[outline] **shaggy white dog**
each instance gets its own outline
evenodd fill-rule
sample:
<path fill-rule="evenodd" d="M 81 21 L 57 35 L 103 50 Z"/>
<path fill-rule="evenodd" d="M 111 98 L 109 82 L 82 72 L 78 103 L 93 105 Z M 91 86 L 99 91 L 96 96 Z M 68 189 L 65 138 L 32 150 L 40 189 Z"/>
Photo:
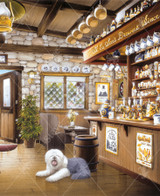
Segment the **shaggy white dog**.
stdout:
<path fill-rule="evenodd" d="M 46 153 L 45 158 L 46 166 L 46 170 L 37 172 L 36 175 L 40 177 L 49 176 L 49 177 L 45 179 L 49 182 L 54 182 L 66 177 L 72 175 L 71 179 L 80 179 L 89 178 L 90 176 L 90 171 L 87 164 L 85 160 L 81 158 L 75 158 L 67 159 L 67 158 L 60 150 L 56 149 L 51 149 Z"/>

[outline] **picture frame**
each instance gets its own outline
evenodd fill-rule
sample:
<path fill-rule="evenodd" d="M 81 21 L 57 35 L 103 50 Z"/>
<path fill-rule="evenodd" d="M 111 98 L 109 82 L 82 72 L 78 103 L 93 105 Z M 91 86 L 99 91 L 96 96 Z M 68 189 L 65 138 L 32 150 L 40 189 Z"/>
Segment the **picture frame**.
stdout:
<path fill-rule="evenodd" d="M 8 63 L 8 54 L 0 54 L 0 64 L 4 64 L 3 65 Z"/>
<path fill-rule="evenodd" d="M 97 138 L 98 132 L 98 127 L 97 122 L 90 122 L 90 126 L 91 124 L 90 129 L 90 135 L 96 136 Z"/>
<path fill-rule="evenodd" d="M 148 168 L 152 169 L 153 167 L 153 135 L 152 133 L 136 132 L 136 163 Z"/>
<path fill-rule="evenodd" d="M 110 84 L 108 83 L 102 82 L 98 82 L 100 83 L 96 83 L 95 86 L 95 91 L 96 89 L 95 96 L 96 96 L 95 101 L 96 104 L 103 104 L 106 100 L 107 98 L 109 101 L 110 97 Z"/>
<path fill-rule="evenodd" d="M 105 143 L 105 151 L 106 151 L 115 155 L 118 155 L 118 129 L 117 127 L 113 127 L 107 126 L 106 128 Z"/>

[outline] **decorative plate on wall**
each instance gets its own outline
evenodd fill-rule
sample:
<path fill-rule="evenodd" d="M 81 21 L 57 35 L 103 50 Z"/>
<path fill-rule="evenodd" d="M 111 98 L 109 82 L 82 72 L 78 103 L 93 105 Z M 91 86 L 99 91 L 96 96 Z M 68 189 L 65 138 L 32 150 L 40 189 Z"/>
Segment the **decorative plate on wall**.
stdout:
<path fill-rule="evenodd" d="M 55 65 L 51 67 L 51 71 L 56 72 L 60 72 L 60 67 L 57 65 Z"/>
<path fill-rule="evenodd" d="M 42 64 L 41 71 L 46 72 L 48 72 L 50 70 L 49 65 L 44 64 L 43 66 Z"/>
<path fill-rule="evenodd" d="M 80 71 L 80 67 L 78 66 L 74 66 L 72 69 L 73 72 L 75 73 L 79 73 Z"/>
<path fill-rule="evenodd" d="M 62 72 L 70 72 L 70 67 L 66 66 L 62 67 Z"/>
<path fill-rule="evenodd" d="M 82 68 L 82 72 L 85 73 L 90 73 L 90 67 L 89 66 L 85 66 Z"/>

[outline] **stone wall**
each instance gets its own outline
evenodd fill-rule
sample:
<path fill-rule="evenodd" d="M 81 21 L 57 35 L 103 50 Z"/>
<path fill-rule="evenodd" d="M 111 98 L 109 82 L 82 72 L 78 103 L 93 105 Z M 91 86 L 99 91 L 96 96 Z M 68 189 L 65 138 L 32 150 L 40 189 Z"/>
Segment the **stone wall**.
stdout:
<path fill-rule="evenodd" d="M 70 66 L 71 68 L 77 65 L 82 69 L 83 66 L 87 66 L 85 65 L 86 64 L 73 62 L 73 59 L 77 59 L 81 61 L 82 61 L 82 56 L 63 55 L 57 54 L 59 53 L 49 54 L 46 50 L 46 54 L 42 54 L 13 52 L 6 52 L 8 55 L 8 66 L 23 66 L 24 70 L 22 74 L 22 96 L 24 97 L 30 93 L 30 92 L 33 93 L 38 96 L 37 105 L 40 106 L 40 82 L 39 67 L 40 67 L 44 64 L 51 66 L 56 63 L 61 68 L 66 65 Z M 76 43 L 76 45 L 71 45 L 66 43 L 64 39 L 48 36 L 45 35 L 41 37 L 43 38 L 38 38 L 36 33 L 31 33 L 19 31 L 12 31 L 12 33 L 7 34 L 5 43 L 11 44 L 26 45 L 32 45 L 49 46 L 70 47 L 74 47 L 85 48 L 87 44 L 83 43 Z M 111 75 L 111 73 L 107 73 L 103 71 L 102 70 L 102 65 L 90 65 L 89 64 L 92 75 L 90 76 L 89 83 L 89 110 L 97 110 L 99 107 L 99 105 L 95 105 L 95 82 L 105 81 L 106 82 L 111 82 L 112 77 L 102 78 L 100 76 L 105 74 L 106 75 Z M 28 78 L 27 72 L 31 71 L 32 70 L 33 70 L 37 73 L 35 77 L 35 82 L 33 85 L 29 86 L 28 81 L 27 82 Z M 110 85 L 111 92 L 110 94 L 112 97 L 112 82 Z"/>

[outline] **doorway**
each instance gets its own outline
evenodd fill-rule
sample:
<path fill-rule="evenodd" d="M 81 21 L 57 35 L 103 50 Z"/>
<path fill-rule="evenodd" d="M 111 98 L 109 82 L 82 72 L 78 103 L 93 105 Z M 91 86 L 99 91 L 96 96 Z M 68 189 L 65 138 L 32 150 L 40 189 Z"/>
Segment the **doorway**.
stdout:
<path fill-rule="evenodd" d="M 16 123 L 18 116 L 19 110 L 20 110 L 21 90 L 21 71 L 19 70 L 1 70 L 0 68 L 0 138 L 6 140 L 16 142 L 18 141 L 18 136 L 19 134 L 16 128 Z"/>

